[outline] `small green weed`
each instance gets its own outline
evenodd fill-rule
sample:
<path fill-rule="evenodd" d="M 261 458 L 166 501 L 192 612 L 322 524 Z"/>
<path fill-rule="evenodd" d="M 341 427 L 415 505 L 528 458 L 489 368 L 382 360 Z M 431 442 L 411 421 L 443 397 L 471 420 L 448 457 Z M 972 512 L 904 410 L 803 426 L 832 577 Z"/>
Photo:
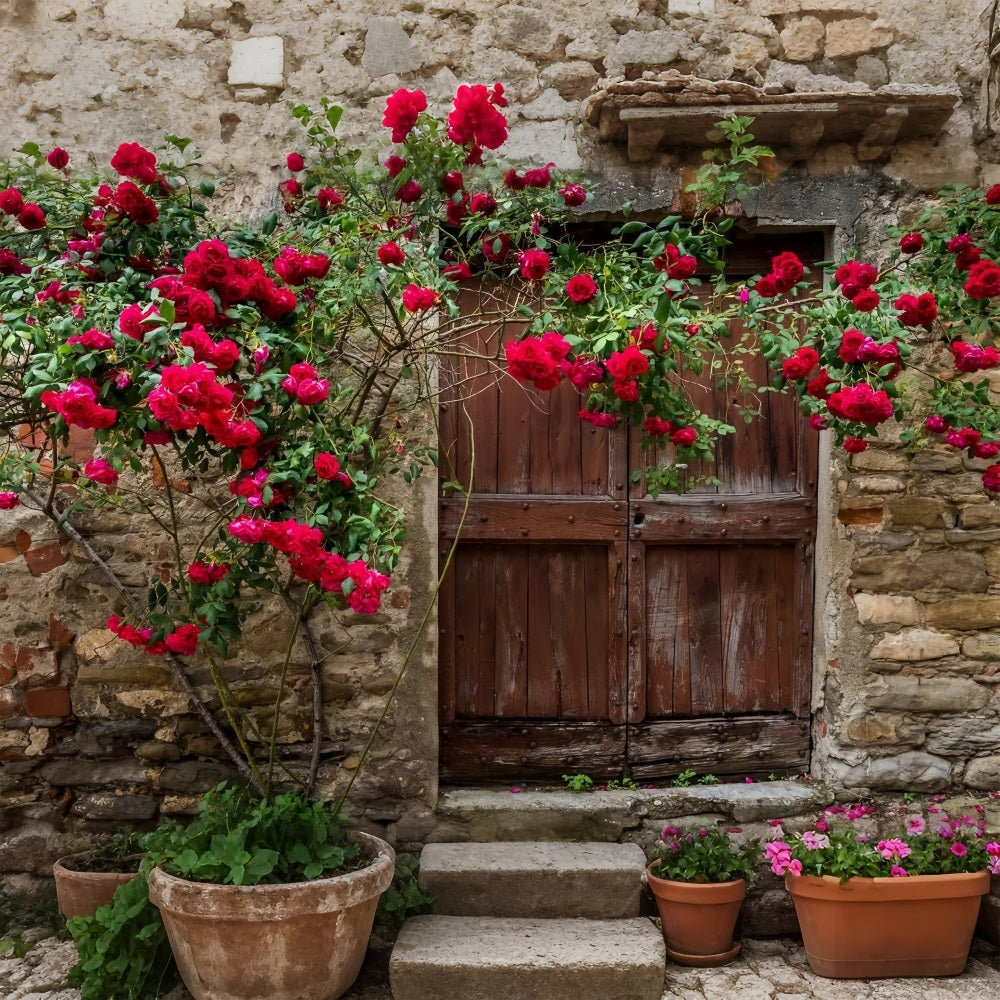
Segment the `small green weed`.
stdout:
<path fill-rule="evenodd" d="M 674 787 L 688 787 L 692 785 L 698 773 L 695 770 L 687 769 L 680 772 L 677 776 L 671 783 Z"/>
<path fill-rule="evenodd" d="M 574 792 L 588 792 L 593 790 L 594 786 L 594 781 L 589 775 L 583 774 L 574 774 L 572 775 L 563 775 L 562 778 L 567 787 Z"/>

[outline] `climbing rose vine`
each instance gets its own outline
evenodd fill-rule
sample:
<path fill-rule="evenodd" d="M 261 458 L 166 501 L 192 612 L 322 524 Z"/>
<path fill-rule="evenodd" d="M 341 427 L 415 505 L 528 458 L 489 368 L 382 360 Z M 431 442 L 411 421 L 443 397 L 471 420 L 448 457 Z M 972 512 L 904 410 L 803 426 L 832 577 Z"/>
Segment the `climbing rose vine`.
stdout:
<path fill-rule="evenodd" d="M 376 159 L 348 148 L 337 136 L 340 107 L 294 108 L 305 139 L 283 157 L 274 213 L 253 225 L 215 219 L 208 208 L 215 186 L 202 176 L 188 140 L 169 137 L 160 149 L 123 141 L 98 178 L 80 169 L 72 148 L 26 145 L 0 176 L 0 425 L 8 436 L 0 467 L 0 511 L 34 508 L 66 526 L 88 508 L 118 505 L 164 535 L 171 564 L 152 573 L 139 601 L 122 599 L 105 622 L 117 639 L 169 660 L 206 655 L 229 706 L 217 662 L 242 635 L 260 595 L 278 595 L 305 633 L 317 608 L 364 614 L 379 612 L 403 543 L 403 512 L 390 500 L 394 476 L 409 481 L 437 456 L 416 410 L 434 394 L 436 366 L 474 364 L 540 392 L 576 392 L 580 419 L 602 429 L 629 423 L 658 456 L 644 479 L 651 492 L 689 489 L 731 424 L 698 408 L 689 388 L 712 377 L 748 397 L 777 388 L 794 391 L 813 428 L 829 430 L 849 454 L 885 434 L 911 448 L 930 443 L 958 449 L 981 470 L 984 489 L 1000 493 L 1000 421 L 989 384 L 1000 363 L 992 332 L 1000 279 L 1000 191 L 949 190 L 876 261 L 852 257 L 835 267 L 829 289 L 790 251 L 776 253 L 767 272 L 747 281 L 727 282 L 724 258 L 735 220 L 707 202 L 692 216 L 626 221 L 597 240 L 576 225 L 588 208 L 588 184 L 548 163 L 514 167 L 490 156 L 509 136 L 503 86 L 460 86 L 450 107 L 434 114 L 424 92 L 400 88 L 384 102 L 385 144 Z M 507 331 L 489 356 L 470 357 L 466 331 L 477 324 Z M 748 382 L 741 359 L 761 350 L 775 375 L 773 385 Z M 751 166 L 767 158 L 737 122 L 725 126 Z"/>

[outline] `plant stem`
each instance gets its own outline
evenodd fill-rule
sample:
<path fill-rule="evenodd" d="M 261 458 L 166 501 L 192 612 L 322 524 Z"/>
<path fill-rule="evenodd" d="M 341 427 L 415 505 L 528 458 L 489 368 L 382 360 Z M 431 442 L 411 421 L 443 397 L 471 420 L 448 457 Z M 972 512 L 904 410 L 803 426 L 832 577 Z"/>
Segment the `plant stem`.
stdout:
<path fill-rule="evenodd" d="M 241 755 L 223 731 L 201 700 L 186 674 L 183 662 L 168 650 L 163 656 L 176 682 L 187 696 L 190 704 L 218 741 L 238 771 L 255 789 L 259 794 L 263 794 L 263 788 L 252 772 L 249 764 Z M 24 489 L 24 493 L 67 535 L 79 546 L 90 561 L 106 578 L 124 599 L 135 615 L 142 616 L 144 609 L 113 570 L 99 555 L 68 518 L 58 516 L 54 510 L 47 508 L 41 498 L 32 489 Z"/>

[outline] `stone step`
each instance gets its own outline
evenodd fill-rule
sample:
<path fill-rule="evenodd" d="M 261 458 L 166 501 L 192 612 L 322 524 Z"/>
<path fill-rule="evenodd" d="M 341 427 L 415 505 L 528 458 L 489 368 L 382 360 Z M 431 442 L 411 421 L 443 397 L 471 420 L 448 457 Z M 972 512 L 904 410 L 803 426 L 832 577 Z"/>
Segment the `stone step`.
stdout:
<path fill-rule="evenodd" d="M 642 849 L 637 844 L 528 842 L 508 843 L 434 843 L 426 845 L 421 853 L 419 882 L 424 891 L 435 897 L 434 914 L 465 916 L 614 919 L 639 916 L 641 877 L 646 863 Z"/>
<path fill-rule="evenodd" d="M 662 935 L 647 918 L 610 920 L 465 917 L 428 915 L 409 919 L 402 928 L 390 959 L 390 984 L 394 1000 L 440 1000 L 445 997 L 466 1000 L 554 1000 L 571 997 L 575 1000 L 660 1000 L 664 988 L 665 953 Z"/>

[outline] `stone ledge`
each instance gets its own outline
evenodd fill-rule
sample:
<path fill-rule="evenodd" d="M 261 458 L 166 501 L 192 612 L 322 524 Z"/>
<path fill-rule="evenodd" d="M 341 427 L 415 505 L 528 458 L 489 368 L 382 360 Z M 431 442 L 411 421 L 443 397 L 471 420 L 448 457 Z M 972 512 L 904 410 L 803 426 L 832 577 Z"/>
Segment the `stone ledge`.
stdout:
<path fill-rule="evenodd" d="M 668 150 L 703 148 L 718 144 L 724 137 L 714 125 L 721 119 L 739 114 L 754 117 L 753 133 L 757 141 L 775 147 L 791 147 L 799 158 L 809 156 L 820 144 L 847 143 L 857 146 L 859 159 L 870 161 L 886 158 L 895 143 L 938 135 L 960 99 L 952 89 L 925 87 L 884 87 L 876 91 L 853 91 L 770 93 L 761 88 L 732 81 L 712 81 L 668 71 L 652 79 L 613 81 L 589 99 L 585 119 L 598 129 L 602 140 L 626 145 L 630 162 L 649 162 Z"/>

